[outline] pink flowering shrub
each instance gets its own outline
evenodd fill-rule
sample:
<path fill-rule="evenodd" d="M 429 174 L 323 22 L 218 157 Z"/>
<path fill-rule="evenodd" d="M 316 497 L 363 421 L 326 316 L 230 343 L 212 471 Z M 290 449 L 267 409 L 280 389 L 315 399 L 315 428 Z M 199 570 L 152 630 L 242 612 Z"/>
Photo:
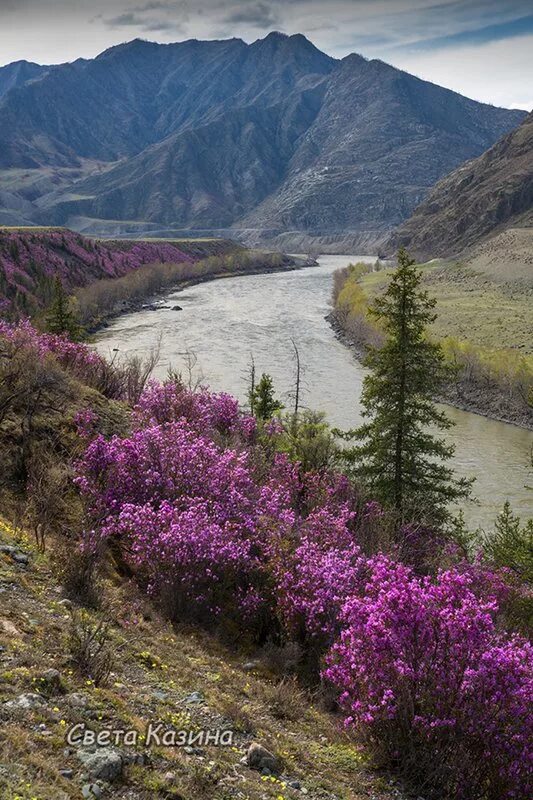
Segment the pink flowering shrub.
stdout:
<path fill-rule="evenodd" d="M 0 230 L 0 303 L 9 309 L 17 294 L 22 294 L 32 301 L 41 300 L 40 294 L 43 283 L 59 275 L 66 290 L 86 285 L 98 279 L 119 277 L 139 269 L 142 265 L 157 263 L 189 264 L 199 259 L 185 252 L 171 241 L 125 241 L 103 242 L 85 237 L 68 229 L 54 228 L 40 229 Z"/>
<path fill-rule="evenodd" d="M 77 483 L 94 524 L 86 539 L 89 548 L 107 540 L 117 545 L 142 585 L 162 602 L 172 617 L 228 624 L 259 639 L 279 634 L 304 646 L 305 664 L 315 669 L 327 651 L 324 677 L 338 689 L 348 728 L 356 725 L 388 765 L 400 771 L 411 787 L 426 797 L 460 800 L 500 800 L 529 797 L 533 653 L 530 643 L 502 631 L 500 608 L 508 590 L 502 577 L 482 564 L 459 564 L 436 575 L 418 575 L 412 567 L 375 551 L 385 515 L 376 503 L 359 501 L 347 478 L 328 472 L 307 472 L 273 447 L 265 430 L 256 436 L 255 421 L 244 415 L 229 395 L 188 391 L 177 383 L 149 384 L 133 410 L 133 432 L 125 437 L 94 437 L 91 418 L 85 415 L 78 421 L 88 446 L 78 466 Z M 422 531 L 404 531 L 405 552 L 413 554 Z M 424 568 L 433 560 L 433 539 L 424 555 Z"/>
<path fill-rule="evenodd" d="M 87 380 L 91 372 L 105 365 L 105 360 L 99 355 L 84 344 L 73 342 L 64 336 L 38 332 L 28 320 L 22 320 L 16 323 L 10 323 L 0 320 L 0 335 L 19 347 L 35 351 L 39 356 L 43 357 L 48 354 L 54 355 L 59 363 L 69 371 Z"/>
<path fill-rule="evenodd" d="M 134 420 L 138 428 L 178 421 L 183 418 L 187 420 L 192 429 L 199 433 L 208 434 L 240 434 L 248 441 L 252 440 L 256 427 L 255 418 L 243 414 L 236 399 L 226 393 L 212 393 L 203 388 L 193 392 L 174 380 L 161 384 L 153 380 L 146 388 L 133 411 Z"/>
<path fill-rule="evenodd" d="M 497 630 L 494 619 L 498 607 L 495 599 L 481 598 L 473 591 L 473 577 L 451 570 L 440 574 L 436 579 L 416 577 L 410 568 L 381 556 L 374 558 L 364 592 L 349 599 L 341 612 L 345 628 L 330 652 L 325 677 L 339 688 L 348 726 L 358 725 L 390 764 L 395 764 L 419 791 L 428 796 L 464 800 L 496 800 L 529 797 L 528 784 L 532 762 L 533 651 L 531 645 L 521 638 L 505 636 Z"/>

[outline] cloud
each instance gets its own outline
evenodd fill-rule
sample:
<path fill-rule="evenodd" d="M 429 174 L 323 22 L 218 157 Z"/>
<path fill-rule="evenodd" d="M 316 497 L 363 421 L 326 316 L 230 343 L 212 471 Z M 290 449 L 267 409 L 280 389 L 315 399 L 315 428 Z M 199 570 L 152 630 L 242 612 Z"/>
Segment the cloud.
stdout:
<path fill-rule="evenodd" d="M 223 18 L 223 23 L 230 25 L 250 25 L 257 28 L 266 29 L 278 25 L 281 20 L 278 10 L 273 8 L 273 3 L 269 4 L 265 2 L 257 2 L 243 6 L 238 5 Z"/>
<path fill-rule="evenodd" d="M 431 50 L 473 44 L 482 44 L 527 35 L 533 33 L 533 14 L 520 18 L 460 32 L 438 37 L 425 39 L 410 46 L 410 50 Z"/>
<path fill-rule="evenodd" d="M 188 6 L 186 2 L 159 2 L 155 0 L 134 8 L 130 11 L 124 11 L 113 17 L 103 17 L 103 21 L 106 26 L 112 28 L 130 27 L 135 29 L 139 32 L 148 33 L 167 32 L 182 33 L 184 29 L 184 24 L 189 18 Z"/>

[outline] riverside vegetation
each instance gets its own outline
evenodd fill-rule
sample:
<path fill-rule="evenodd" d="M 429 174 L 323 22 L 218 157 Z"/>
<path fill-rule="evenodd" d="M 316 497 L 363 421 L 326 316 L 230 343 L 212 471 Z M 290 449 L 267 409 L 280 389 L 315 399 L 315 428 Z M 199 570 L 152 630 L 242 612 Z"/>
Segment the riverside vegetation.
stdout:
<path fill-rule="evenodd" d="M 533 354 L 531 350 L 531 289 L 513 284 L 499 284 L 458 264 L 437 262 L 420 266 L 423 286 L 436 298 L 436 315 L 429 327 L 429 335 L 439 344 L 450 369 L 448 379 L 438 393 L 439 398 L 453 405 L 533 429 Z M 355 264 L 337 272 L 334 277 L 333 299 L 334 309 L 330 319 L 339 336 L 362 355 L 371 347 L 383 342 L 383 330 L 378 320 L 368 312 L 373 300 L 384 292 L 392 271 L 378 261 L 376 270 L 367 264 Z"/>
<path fill-rule="evenodd" d="M 69 647 L 54 646 L 56 665 L 101 685 L 90 703 L 98 703 L 91 725 L 100 729 L 111 716 L 126 716 L 124 696 L 138 680 L 146 694 L 145 674 L 129 668 L 120 698 L 109 690 L 111 650 L 132 647 L 124 632 L 138 628 L 139 647 L 147 640 L 146 626 L 133 609 L 148 596 L 161 617 L 178 627 L 160 635 L 162 655 L 141 649 L 135 658 L 157 673 L 163 692 L 175 693 L 168 671 L 166 638 L 183 645 L 184 624 L 226 643 L 230 663 L 238 653 L 277 653 L 278 680 L 264 696 L 270 714 L 293 722 L 291 730 L 254 725 L 243 707 L 251 688 L 242 686 L 224 712 L 230 726 L 247 733 L 234 754 L 209 754 L 210 762 L 183 763 L 181 752 L 171 777 L 160 778 L 170 756 L 156 752 L 151 764 L 130 755 L 134 768 L 113 775 L 115 796 L 142 784 L 150 797 L 290 798 L 299 796 L 356 798 L 364 791 L 359 758 L 399 776 L 407 789 L 441 800 L 496 800 L 531 797 L 533 650 L 530 643 L 533 522 L 522 524 L 506 506 L 497 522 L 496 537 L 476 546 L 444 506 L 450 492 L 466 493 L 446 467 L 431 472 L 432 486 L 415 486 L 427 458 L 447 459 L 437 437 L 421 435 L 427 421 L 446 422 L 433 408 L 430 397 L 442 363 L 439 347 L 424 339 L 433 304 L 419 287 L 419 274 L 405 254 L 383 301 L 376 306 L 388 338 L 384 348 L 374 355 L 365 389 L 369 424 L 359 432 L 363 450 L 344 453 L 321 416 L 297 409 L 283 412 L 267 375 L 250 387 L 251 413 L 226 394 L 188 387 L 178 374 L 160 383 L 149 379 L 150 367 L 135 360 L 111 364 L 86 346 L 61 335 L 37 332 L 28 322 L 0 324 L 0 420 L 3 509 L 19 529 L 33 531 L 39 548 L 46 551 L 63 589 L 77 605 L 101 608 L 121 591 L 128 610 L 112 607 L 110 632 L 102 628 L 103 611 L 75 611 Z M 14 762 L 27 761 L 26 777 L 46 798 L 52 777 L 28 750 L 33 734 L 14 715 L 19 687 L 31 685 L 22 645 L 11 642 L 2 678 L 15 702 L 0 707 L 6 723 L 1 735 Z M 315 706 L 329 699 L 345 726 L 336 743 L 314 745 L 305 719 L 325 725 Z M 254 779 L 238 760 L 253 731 L 274 750 L 268 773 Z M 40 710 L 45 728 L 55 724 L 52 741 L 61 748 L 62 700 L 53 714 Z M 213 705 L 222 702 L 225 680 L 238 685 L 226 666 L 210 690 Z M 380 402 L 378 388 L 396 381 L 398 403 Z M 31 792 L 10 785 L 10 796 L 32 797 Z M 144 699 L 134 713 L 138 722 L 148 711 Z M 55 780 L 66 798 L 74 796 L 64 780 Z M 24 562 L 15 546 L 3 552 Z M 300 734 L 308 744 L 305 757 L 297 740 Z M 168 718 L 177 727 L 185 725 L 179 715 Z"/>

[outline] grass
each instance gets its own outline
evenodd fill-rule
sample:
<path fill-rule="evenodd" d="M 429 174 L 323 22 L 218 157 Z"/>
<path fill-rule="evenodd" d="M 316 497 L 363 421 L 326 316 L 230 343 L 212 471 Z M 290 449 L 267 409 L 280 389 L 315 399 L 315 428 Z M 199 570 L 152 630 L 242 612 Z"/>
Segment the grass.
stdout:
<path fill-rule="evenodd" d="M 438 262 L 421 266 L 424 287 L 437 301 L 437 319 L 431 329 L 437 340 L 450 337 L 469 342 L 479 347 L 499 351 L 509 349 L 516 350 L 526 357 L 533 369 L 533 339 L 530 334 L 533 329 L 533 305 L 531 293 L 526 290 L 493 283 L 486 276 L 480 275 L 459 264 L 444 265 Z M 391 269 L 365 274 L 360 280 L 361 287 L 370 299 L 380 293 L 390 279 Z"/>
<path fill-rule="evenodd" d="M 65 733 L 75 722 L 84 722 L 95 731 L 104 728 L 132 728 L 142 733 L 150 720 L 197 732 L 206 728 L 234 729 L 234 744 L 228 747 L 202 746 L 202 755 L 185 753 L 181 747 L 150 747 L 148 763 L 128 765 L 122 781 L 112 786 L 112 797 L 177 798 L 188 800 L 244 798 L 248 800 L 291 800 L 303 795 L 281 778 L 262 776 L 239 762 L 253 738 L 271 749 L 283 760 L 286 775 L 301 782 L 311 800 L 333 795 L 340 800 L 361 800 L 370 794 L 377 800 L 392 797 L 392 789 L 370 772 L 367 759 L 359 744 L 343 732 L 338 718 L 322 710 L 302 692 L 288 702 L 291 685 L 270 682 L 243 669 L 247 656 L 227 650 L 218 640 L 197 629 L 172 626 L 108 564 L 103 588 L 109 624 L 109 641 L 115 655 L 112 673 L 106 686 L 99 687 L 76 667 L 68 646 L 72 615 L 61 603 L 61 589 L 51 556 L 34 551 L 31 538 L 2 521 L 0 525 L 0 542 L 16 543 L 31 554 L 30 566 L 26 570 L 14 564 L 8 556 L 0 554 L 0 582 L 3 586 L 0 631 L 5 651 L 0 654 L 1 701 L 40 690 L 40 675 L 50 667 L 60 670 L 66 694 L 48 698 L 46 706 L 27 712 L 6 712 L 0 703 L 0 796 L 9 800 L 73 800 L 80 797 L 83 769 L 74 752 L 65 749 Z M 86 697 L 86 707 L 74 707 L 68 700 L 74 691 Z M 200 692 L 205 701 L 199 704 L 186 703 L 191 692 Z M 73 769 L 73 779 L 62 778 L 60 769 Z M 97 622 L 99 613 L 88 610 L 84 613 Z M 141 739 L 135 751 L 146 753 Z M 53 554 L 57 544 L 52 542 L 48 553 Z M 120 747 L 132 753 L 136 748 Z"/>

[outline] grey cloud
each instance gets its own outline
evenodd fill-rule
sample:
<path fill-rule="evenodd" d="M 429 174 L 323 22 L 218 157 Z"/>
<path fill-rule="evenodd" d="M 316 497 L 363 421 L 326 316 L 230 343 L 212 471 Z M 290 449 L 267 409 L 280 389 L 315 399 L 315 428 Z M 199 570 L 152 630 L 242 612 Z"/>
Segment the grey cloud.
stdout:
<path fill-rule="evenodd" d="M 243 7 L 237 7 L 223 18 L 224 24 L 249 25 L 260 28 L 266 28 L 277 25 L 280 21 L 279 14 L 272 9 L 272 5 L 264 2 L 259 2 Z"/>

